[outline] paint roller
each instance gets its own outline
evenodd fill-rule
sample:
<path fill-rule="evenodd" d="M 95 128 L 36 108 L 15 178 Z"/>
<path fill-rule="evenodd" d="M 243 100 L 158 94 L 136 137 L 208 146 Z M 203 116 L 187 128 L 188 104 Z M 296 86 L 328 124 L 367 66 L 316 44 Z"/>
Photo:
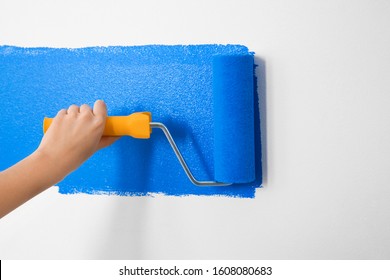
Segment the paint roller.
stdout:
<path fill-rule="evenodd" d="M 227 186 L 233 184 L 248 183 L 255 180 L 255 154 L 254 131 L 254 86 L 253 82 L 254 70 L 253 55 L 222 55 L 213 57 L 213 86 L 214 132 L 214 181 L 202 181 L 195 178 L 183 157 L 168 128 L 162 123 L 152 121 L 152 116 L 150 112 L 137 112 L 127 116 L 108 116 L 103 134 L 105 136 L 129 136 L 141 139 L 149 139 L 153 129 L 161 129 L 166 137 L 188 178 L 195 186 Z M 45 133 L 52 122 L 53 118 L 44 118 L 43 127 Z"/>

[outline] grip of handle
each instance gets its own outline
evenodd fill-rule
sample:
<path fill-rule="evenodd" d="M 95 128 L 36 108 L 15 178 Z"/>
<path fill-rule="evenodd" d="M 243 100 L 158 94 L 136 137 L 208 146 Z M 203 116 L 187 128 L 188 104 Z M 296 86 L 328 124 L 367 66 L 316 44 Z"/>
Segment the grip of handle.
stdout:
<path fill-rule="evenodd" d="M 110 116 L 106 118 L 106 122 L 103 134 L 103 136 L 123 136 L 127 135 L 135 138 L 146 139 L 150 138 L 150 135 L 152 131 L 150 126 L 151 118 L 151 112 L 137 112 L 127 116 Z M 54 118 L 49 118 L 45 117 L 43 123 L 43 128 L 44 134 L 48 130 Z"/>

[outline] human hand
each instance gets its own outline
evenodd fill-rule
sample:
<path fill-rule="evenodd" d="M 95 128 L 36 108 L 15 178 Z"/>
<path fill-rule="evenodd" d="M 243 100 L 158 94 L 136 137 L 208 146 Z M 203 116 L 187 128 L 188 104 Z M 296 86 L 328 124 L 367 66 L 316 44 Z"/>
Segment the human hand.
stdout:
<path fill-rule="evenodd" d="M 50 127 L 44 136 L 38 148 L 34 153 L 12 166 L 5 170 L 0 172 L 0 218 L 33 197 L 46 189 L 62 180 L 66 175 L 76 169 L 96 151 L 113 143 L 118 137 L 102 137 L 105 126 L 107 114 L 106 104 L 99 100 L 95 102 L 93 110 L 87 105 L 83 105 L 79 107 L 75 105 L 70 106 L 67 110 L 61 110 L 54 119 Z"/>
<path fill-rule="evenodd" d="M 102 137 L 103 131 L 105 126 L 107 115 L 106 105 L 102 100 L 97 100 L 92 109 L 86 104 L 80 106 L 72 105 L 67 109 L 60 110 L 43 138 L 36 152 L 48 159 L 54 164 L 58 166 L 58 179 L 53 181 L 60 180 L 69 173 L 76 169 L 95 152 L 99 149 L 106 147 L 116 141 L 120 137 Z"/>

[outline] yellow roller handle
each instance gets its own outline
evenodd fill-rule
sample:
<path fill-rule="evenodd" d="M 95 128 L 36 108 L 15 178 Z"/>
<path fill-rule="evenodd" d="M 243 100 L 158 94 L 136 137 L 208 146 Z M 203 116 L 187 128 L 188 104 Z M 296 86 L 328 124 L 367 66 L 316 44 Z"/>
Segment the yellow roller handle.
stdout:
<path fill-rule="evenodd" d="M 151 118 L 151 112 L 137 112 L 127 116 L 111 116 L 107 117 L 104 131 L 102 136 L 123 136 L 127 135 L 135 138 L 148 139 L 152 131 L 150 126 Z M 44 134 L 48 130 L 53 120 L 52 118 L 46 118 L 45 116 L 43 123 L 43 128 Z"/>

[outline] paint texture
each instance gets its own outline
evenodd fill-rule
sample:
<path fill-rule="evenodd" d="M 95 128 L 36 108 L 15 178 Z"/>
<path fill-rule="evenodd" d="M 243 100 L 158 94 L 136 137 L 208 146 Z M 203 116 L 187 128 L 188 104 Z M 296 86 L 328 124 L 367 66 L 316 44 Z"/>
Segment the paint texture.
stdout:
<path fill-rule="evenodd" d="M 151 111 L 154 121 L 164 123 L 169 129 L 195 177 L 199 180 L 215 180 L 239 182 L 227 187 L 196 187 L 188 180 L 163 133 L 154 129 L 150 139 L 145 140 L 123 137 L 112 146 L 96 153 L 78 169 L 58 184 L 60 193 L 68 194 L 77 193 L 131 195 L 163 194 L 168 195 L 218 195 L 238 197 L 254 197 L 255 190 L 262 183 L 259 110 L 254 73 L 253 56 L 244 45 L 211 45 L 171 46 L 151 45 L 126 47 L 100 47 L 73 49 L 0 47 L 0 98 L 2 112 L 0 126 L 0 170 L 5 169 L 28 155 L 36 149 L 42 137 L 42 121 L 45 116 L 52 117 L 61 109 L 73 104 L 92 104 L 97 99 L 102 99 L 107 103 L 109 115 L 128 115 L 137 111 Z M 250 78 L 242 80 L 240 74 Z M 231 88 L 225 81 L 231 81 Z"/>

